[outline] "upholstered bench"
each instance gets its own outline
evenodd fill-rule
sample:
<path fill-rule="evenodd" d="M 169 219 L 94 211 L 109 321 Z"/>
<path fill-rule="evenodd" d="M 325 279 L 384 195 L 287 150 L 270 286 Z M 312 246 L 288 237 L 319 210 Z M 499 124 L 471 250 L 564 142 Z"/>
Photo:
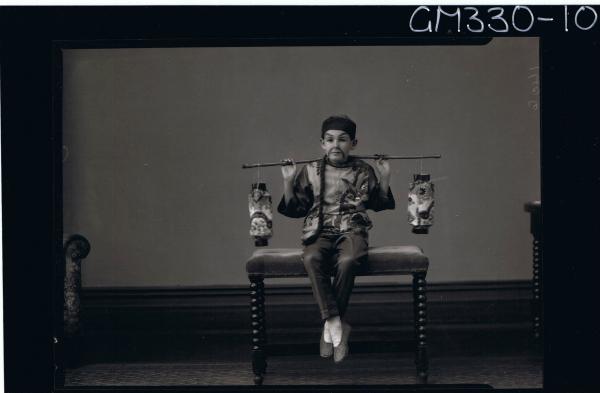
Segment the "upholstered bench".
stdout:
<path fill-rule="evenodd" d="M 391 246 L 387 247 L 369 247 L 368 261 L 361 266 L 357 276 L 395 275 L 413 275 L 414 320 L 416 345 L 416 358 L 417 378 L 420 383 L 426 383 L 428 374 L 428 361 L 426 347 L 426 278 L 429 261 L 420 248 L 415 246 Z M 252 356 L 252 365 L 254 376 L 254 383 L 258 385 L 262 384 L 267 363 L 266 343 L 264 278 L 301 277 L 307 276 L 302 260 L 302 253 L 300 249 L 257 249 L 247 263 L 246 266 L 251 288 Z"/>

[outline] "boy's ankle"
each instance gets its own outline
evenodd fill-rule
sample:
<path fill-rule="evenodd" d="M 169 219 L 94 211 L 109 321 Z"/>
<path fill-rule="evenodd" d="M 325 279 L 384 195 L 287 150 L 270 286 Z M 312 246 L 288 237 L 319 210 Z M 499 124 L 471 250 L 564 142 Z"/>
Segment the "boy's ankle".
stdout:
<path fill-rule="evenodd" d="M 336 347 L 340 343 L 342 336 L 342 324 L 341 320 L 339 316 L 335 316 L 327 319 L 325 323 L 325 329 L 329 331 L 330 337 L 332 342 Z"/>
<path fill-rule="evenodd" d="M 325 321 L 323 328 L 323 338 L 324 342 L 329 344 L 333 342 L 329 330 L 328 325 Z"/>

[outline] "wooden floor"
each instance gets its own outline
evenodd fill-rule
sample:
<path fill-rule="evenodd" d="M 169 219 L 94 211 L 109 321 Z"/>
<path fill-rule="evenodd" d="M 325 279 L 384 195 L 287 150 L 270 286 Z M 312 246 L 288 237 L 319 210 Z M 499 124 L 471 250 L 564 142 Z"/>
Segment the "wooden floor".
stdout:
<path fill-rule="evenodd" d="M 378 353 L 360 353 L 351 356 L 341 364 L 334 364 L 331 359 L 322 359 L 317 355 L 290 355 L 270 357 L 267 374 L 264 381 L 264 385 L 363 385 L 412 384 L 416 383 L 414 359 L 410 354 Z M 141 386 L 206 385 L 252 385 L 251 364 L 247 361 L 200 361 L 198 362 L 172 363 L 160 362 L 104 363 L 91 364 L 75 369 L 66 369 L 65 386 Z M 542 357 L 533 353 L 521 353 L 514 355 L 491 355 L 434 357 L 430 359 L 430 371 L 429 384 L 488 384 L 494 388 L 542 388 Z"/>

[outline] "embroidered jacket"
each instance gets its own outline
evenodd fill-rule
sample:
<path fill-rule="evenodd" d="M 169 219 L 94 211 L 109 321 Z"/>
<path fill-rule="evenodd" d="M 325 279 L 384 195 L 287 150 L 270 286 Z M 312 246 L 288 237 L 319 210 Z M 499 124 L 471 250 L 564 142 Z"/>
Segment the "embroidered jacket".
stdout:
<path fill-rule="evenodd" d="M 381 195 L 378 180 L 374 170 L 370 165 L 363 161 L 350 156 L 347 162 L 340 166 L 329 163 L 326 159 L 307 164 L 299 171 L 294 180 L 293 185 L 294 194 L 290 201 L 286 204 L 284 195 L 278 207 L 278 211 L 283 215 L 294 218 L 305 217 L 303 227 L 302 242 L 309 245 L 321 232 L 344 233 L 357 231 L 366 233 L 373 226 L 366 212 L 367 208 L 376 211 L 395 208 L 395 202 L 390 189 L 385 197 Z"/>

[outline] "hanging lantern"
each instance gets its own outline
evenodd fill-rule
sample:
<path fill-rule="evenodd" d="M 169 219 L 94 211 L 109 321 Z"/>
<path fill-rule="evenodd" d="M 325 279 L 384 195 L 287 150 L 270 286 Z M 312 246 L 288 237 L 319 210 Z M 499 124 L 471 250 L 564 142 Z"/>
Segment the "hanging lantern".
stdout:
<path fill-rule="evenodd" d="M 412 232 L 416 234 L 428 234 L 428 228 L 433 224 L 434 192 L 434 185 L 430 181 L 430 174 L 413 174 L 413 181 L 409 186 L 408 209 L 408 220 L 412 227 Z"/>
<path fill-rule="evenodd" d="M 268 246 L 268 240 L 272 235 L 272 203 L 271 196 L 268 192 L 265 183 L 254 183 L 252 186 L 251 192 L 248 197 L 250 218 L 250 236 L 255 238 L 255 246 L 259 247 Z"/>

